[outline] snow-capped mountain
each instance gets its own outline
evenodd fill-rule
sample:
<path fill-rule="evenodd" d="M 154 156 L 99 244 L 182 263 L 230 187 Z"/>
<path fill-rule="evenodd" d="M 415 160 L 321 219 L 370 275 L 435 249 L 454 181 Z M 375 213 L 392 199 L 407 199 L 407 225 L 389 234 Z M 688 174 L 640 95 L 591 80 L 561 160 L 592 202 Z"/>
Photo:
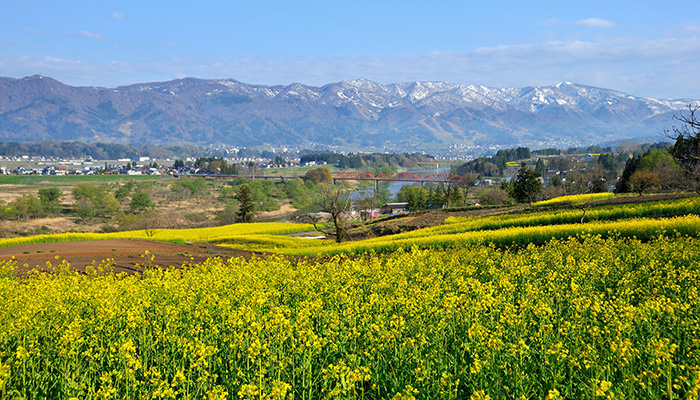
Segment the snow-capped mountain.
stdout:
<path fill-rule="evenodd" d="M 674 124 L 673 116 L 686 107 L 692 100 L 663 100 L 635 97 L 618 91 L 564 82 L 550 86 L 515 88 L 497 88 L 436 82 L 400 83 L 385 85 L 362 79 L 332 83 L 319 87 L 295 83 L 285 86 L 252 85 L 233 80 L 207 80 L 188 78 L 166 82 L 146 83 L 114 88 L 71 87 L 47 77 L 33 76 L 20 79 L 0 78 L 0 141 L 70 140 L 169 144 L 173 143 L 226 144 L 239 146 L 320 144 L 358 149 L 382 147 L 409 151 L 447 148 L 452 145 L 479 146 L 566 146 L 637 137 L 661 136 L 662 130 Z"/>

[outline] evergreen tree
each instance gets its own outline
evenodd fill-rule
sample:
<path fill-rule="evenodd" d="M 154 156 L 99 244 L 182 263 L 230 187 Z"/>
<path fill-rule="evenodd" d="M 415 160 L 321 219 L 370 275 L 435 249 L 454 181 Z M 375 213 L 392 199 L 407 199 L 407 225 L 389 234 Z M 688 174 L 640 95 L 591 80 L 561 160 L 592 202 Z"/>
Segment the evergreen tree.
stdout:
<path fill-rule="evenodd" d="M 236 222 L 244 222 L 248 223 L 253 221 L 253 217 L 255 210 L 255 205 L 252 198 L 252 192 L 250 186 L 247 184 L 242 184 L 239 188 L 236 198 L 239 202 L 239 209 L 237 215 Z"/>
<path fill-rule="evenodd" d="M 535 171 L 539 173 L 541 177 L 542 176 L 546 176 L 547 169 L 542 158 L 539 158 L 537 162 L 535 167 Z"/>
<path fill-rule="evenodd" d="M 537 172 L 528 168 L 526 163 L 522 162 L 521 167 L 517 174 L 513 183 L 513 197 L 519 202 L 533 202 L 542 189 L 542 183 L 540 180 L 540 174 Z"/>
<path fill-rule="evenodd" d="M 614 192 L 617 193 L 626 193 L 630 192 L 630 188 L 629 181 L 631 177 L 637 169 L 641 159 L 641 156 L 635 156 L 627 159 L 624 169 L 620 177 L 616 183 L 616 186 Z"/>

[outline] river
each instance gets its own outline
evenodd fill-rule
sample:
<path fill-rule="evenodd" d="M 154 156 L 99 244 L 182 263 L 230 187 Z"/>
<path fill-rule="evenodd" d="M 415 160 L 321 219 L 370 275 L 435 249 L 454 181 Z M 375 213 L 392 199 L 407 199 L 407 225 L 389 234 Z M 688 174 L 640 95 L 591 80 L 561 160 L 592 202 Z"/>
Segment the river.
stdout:
<path fill-rule="evenodd" d="M 403 171 L 404 173 L 413 174 L 421 178 L 431 175 L 450 173 L 450 167 L 437 167 L 439 168 L 424 169 Z M 387 188 L 391 194 L 394 199 L 397 194 L 404 185 L 418 185 L 418 183 L 395 181 L 390 182 L 379 183 L 380 188 Z M 365 189 L 357 190 L 351 194 L 351 199 L 356 200 L 362 197 L 373 195 L 374 190 L 373 186 Z"/>

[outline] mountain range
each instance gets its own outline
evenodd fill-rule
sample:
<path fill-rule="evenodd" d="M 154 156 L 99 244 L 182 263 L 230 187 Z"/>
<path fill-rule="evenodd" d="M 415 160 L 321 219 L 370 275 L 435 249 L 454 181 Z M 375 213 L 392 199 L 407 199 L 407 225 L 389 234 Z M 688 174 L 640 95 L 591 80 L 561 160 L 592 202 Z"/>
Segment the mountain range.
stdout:
<path fill-rule="evenodd" d="M 296 83 L 276 86 L 252 85 L 233 80 L 183 79 L 110 88 L 69 86 L 48 77 L 36 75 L 20 79 L 0 78 L 0 141 L 30 141 L 49 140 L 143 144 L 174 144 L 225 145 L 235 147 L 275 146 L 315 146 L 352 150 L 434 151 L 439 149 L 505 147 L 519 145 L 534 147 L 565 147 L 641 137 L 662 137 L 663 130 L 673 125 L 673 118 L 692 101 L 687 99 L 665 100 L 632 96 L 618 91 L 565 82 L 549 86 L 502 88 L 434 82 L 382 84 L 363 79 L 333 83 L 318 87 Z"/>

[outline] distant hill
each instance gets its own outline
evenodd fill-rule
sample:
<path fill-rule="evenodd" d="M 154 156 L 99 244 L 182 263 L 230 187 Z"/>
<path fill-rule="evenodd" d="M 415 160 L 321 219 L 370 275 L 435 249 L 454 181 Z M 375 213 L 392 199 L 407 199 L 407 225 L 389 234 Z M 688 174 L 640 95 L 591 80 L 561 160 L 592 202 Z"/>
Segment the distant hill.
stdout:
<path fill-rule="evenodd" d="M 662 100 L 636 97 L 616 91 L 564 82 L 551 86 L 502 89 L 440 82 L 420 82 L 383 85 L 363 79 L 331 83 L 318 88 L 297 83 L 285 86 L 252 85 L 232 80 L 208 80 L 188 78 L 166 82 L 138 84 L 116 88 L 72 87 L 47 77 L 33 76 L 20 79 L 0 78 L 0 141 L 70 140 L 138 144 L 224 144 L 234 146 L 307 146 L 312 144 L 349 149 L 382 148 L 401 151 L 434 151 L 455 146 L 497 146 L 564 147 L 639 137 L 659 137 L 664 128 L 673 125 L 673 116 L 691 100 Z"/>

